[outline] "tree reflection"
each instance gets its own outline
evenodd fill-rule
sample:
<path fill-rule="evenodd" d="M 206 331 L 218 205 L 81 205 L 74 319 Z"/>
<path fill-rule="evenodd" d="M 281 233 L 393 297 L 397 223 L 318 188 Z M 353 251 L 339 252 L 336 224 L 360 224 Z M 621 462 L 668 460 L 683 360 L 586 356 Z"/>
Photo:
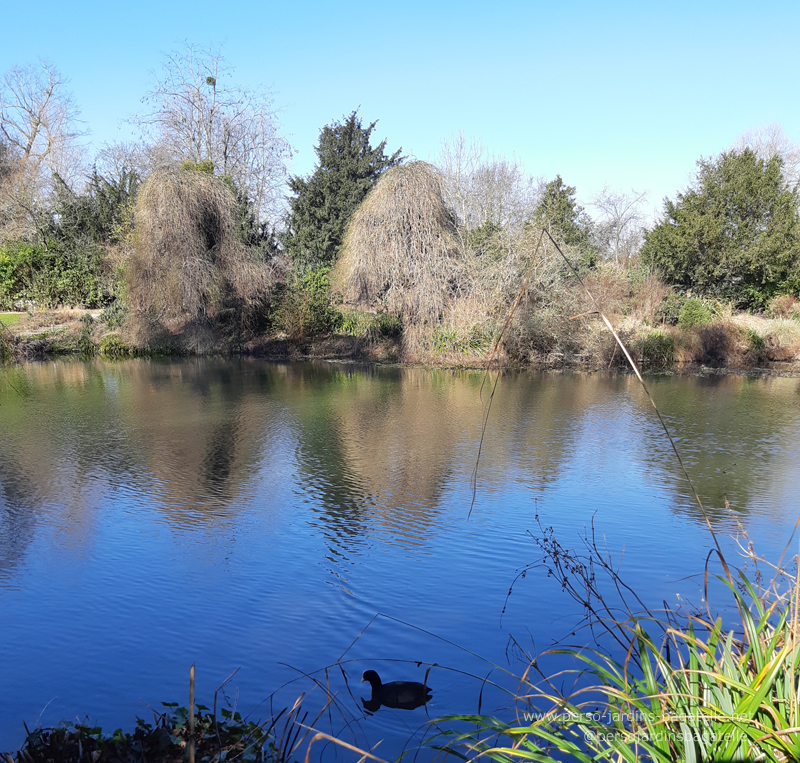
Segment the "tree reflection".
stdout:
<path fill-rule="evenodd" d="M 35 491 L 24 473 L 10 455 L 6 454 L 0 461 L 0 530 L 0 580 L 7 581 L 23 560 L 27 549 L 34 537 L 36 517 L 32 500 Z"/>
<path fill-rule="evenodd" d="M 348 558 L 372 536 L 401 548 L 427 547 L 457 511 L 467 515 L 470 477 L 474 467 L 488 392 L 482 372 L 387 368 L 318 363 L 290 364 L 205 359 L 188 361 L 128 361 L 120 363 L 51 363 L 14 368 L 13 386 L 0 386 L 0 415 L 4 433 L 0 480 L 3 499 L 0 523 L 0 571 L 17 567 L 36 528 L 36 510 L 45 504 L 63 542 L 80 549 L 93 543 L 99 507 L 112 506 L 124 490 L 140 511 L 151 511 L 180 531 L 234 529 L 244 515 L 306 512 L 306 520 L 321 529 L 332 557 Z M 598 485 L 636 478 L 669 490 L 674 511 L 704 523 L 650 405 L 634 377 L 609 374 L 511 372 L 501 378 L 487 426 L 478 476 L 480 495 L 503 497 L 516 488 L 535 495 L 556 489 L 580 465 Z M 792 379 L 753 380 L 731 376 L 706 378 L 651 377 L 649 384 L 714 522 L 730 522 L 723 498 L 744 514 L 761 501 L 760 512 L 778 518 L 785 502 L 774 496 L 794 496 L 794 475 L 797 466 L 798 382 Z M 643 474 L 633 476 L 632 461 L 642 464 Z M 289 503 L 272 495 L 279 488 Z"/>

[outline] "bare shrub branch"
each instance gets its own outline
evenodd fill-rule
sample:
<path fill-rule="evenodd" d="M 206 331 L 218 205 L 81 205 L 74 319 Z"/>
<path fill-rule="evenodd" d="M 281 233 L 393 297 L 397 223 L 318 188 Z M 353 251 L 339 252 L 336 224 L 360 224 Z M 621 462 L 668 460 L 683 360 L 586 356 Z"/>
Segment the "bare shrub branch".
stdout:
<path fill-rule="evenodd" d="M 479 140 L 468 140 L 462 132 L 443 141 L 439 156 L 438 165 L 444 180 L 444 196 L 448 205 L 457 215 L 459 224 L 467 230 L 472 230 L 489 222 L 505 230 L 514 231 L 520 229 L 535 207 L 538 191 L 536 182 L 524 174 L 520 162 L 515 158 L 508 160 L 488 152 Z"/>
<path fill-rule="evenodd" d="M 735 141 L 734 148 L 741 151 L 748 147 L 755 153 L 758 158 L 767 162 L 775 156 L 780 157 L 783 163 L 782 171 L 787 184 L 792 188 L 800 182 L 800 145 L 788 137 L 780 124 L 774 123 L 748 130 Z"/>
<path fill-rule="evenodd" d="M 152 110 L 136 119 L 139 124 L 165 151 L 172 161 L 189 160 L 197 164 L 210 159 L 217 174 L 230 176 L 239 188 L 246 191 L 261 216 L 274 222 L 282 210 L 281 187 L 287 175 L 286 162 L 291 158 L 292 148 L 279 131 L 277 113 L 270 93 L 265 90 L 254 90 L 225 84 L 231 72 L 220 51 L 204 50 L 195 45 L 186 45 L 185 50 L 166 55 L 162 73 L 156 79 L 153 89 L 143 100 Z"/>
<path fill-rule="evenodd" d="M 77 140 L 83 134 L 77 127 L 78 110 L 66 88 L 67 81 L 51 63 L 42 60 L 24 67 L 16 66 L 6 73 L 0 85 L 0 140 L 4 143 L 9 163 L 0 186 L 0 206 L 3 212 L 4 234 L 8 238 L 25 235 L 35 228 L 37 210 L 51 191 L 56 175 L 69 186 L 79 181 L 84 172 L 83 151 Z"/>

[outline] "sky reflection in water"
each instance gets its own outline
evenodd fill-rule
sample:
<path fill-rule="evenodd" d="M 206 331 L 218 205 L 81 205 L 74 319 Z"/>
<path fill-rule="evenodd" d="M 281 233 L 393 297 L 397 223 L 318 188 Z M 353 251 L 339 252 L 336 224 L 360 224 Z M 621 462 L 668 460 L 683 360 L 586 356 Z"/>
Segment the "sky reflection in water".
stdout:
<path fill-rule="evenodd" d="M 644 395 L 631 376 L 513 373 L 501 380 L 486 435 L 473 517 L 467 520 L 482 412 L 480 373 L 317 364 L 270 364 L 253 360 L 134 361 L 119 363 L 51 363 L 4 370 L 0 386 L 0 683 L 0 750 L 20 742 L 23 720 L 50 723 L 87 714 L 107 729 L 132 727 L 134 717 L 163 701 L 185 701 L 188 666 L 197 661 L 199 701 L 210 704 L 214 689 L 235 667 L 240 709 L 265 717 L 264 698 L 290 680 L 279 698 L 289 701 L 312 685 L 299 674 L 330 666 L 357 639 L 344 664 L 354 703 L 340 670 L 329 675 L 348 711 L 360 717 L 361 673 L 371 667 L 389 679 L 423 680 L 424 663 L 435 662 L 484 676 L 490 667 L 428 631 L 512 670 L 521 668 L 508 638 L 533 652 L 572 632 L 578 613 L 543 569 L 515 585 L 505 614 L 500 616 L 515 572 L 540 556 L 526 532 L 553 525 L 562 544 L 575 547 L 591 522 L 614 556 L 624 552 L 622 572 L 650 602 L 700 596 L 698 578 L 711 540 Z M 725 495 L 763 554 L 783 547 L 800 510 L 795 484 L 800 465 L 800 389 L 796 379 L 658 378 L 650 380 L 654 396 L 675 433 L 689 469 L 721 533 L 727 537 L 737 525 L 724 506 Z M 414 715 L 386 709 L 362 722 L 371 741 L 388 737 L 384 754 L 389 756 L 427 717 L 476 710 L 480 683 L 456 672 L 433 670 L 434 700 Z M 484 711 L 506 704 L 500 692 L 483 696 Z"/>

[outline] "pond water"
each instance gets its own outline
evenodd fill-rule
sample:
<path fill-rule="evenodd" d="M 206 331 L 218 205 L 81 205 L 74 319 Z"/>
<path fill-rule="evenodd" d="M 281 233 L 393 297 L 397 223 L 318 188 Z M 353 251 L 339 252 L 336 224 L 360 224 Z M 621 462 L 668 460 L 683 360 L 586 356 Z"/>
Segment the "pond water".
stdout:
<path fill-rule="evenodd" d="M 391 760 L 430 717 L 448 713 L 511 712 L 507 698 L 480 685 L 485 675 L 508 687 L 525 665 L 521 651 L 540 652 L 573 631 L 581 612 L 544 569 L 533 569 L 508 592 L 517 571 L 542 557 L 532 537 L 551 525 L 561 544 L 578 549 L 592 521 L 599 539 L 646 602 L 701 600 L 703 563 L 714 543 L 645 395 L 633 377 L 601 374 L 519 372 L 500 377 L 484 439 L 473 509 L 471 488 L 487 395 L 480 372 L 211 360 L 131 362 L 62 362 L 6 368 L 0 377 L 0 750 L 13 749 L 24 737 L 22 725 L 88 717 L 107 730 L 133 727 L 135 716 L 150 718 L 163 700 L 187 704 L 189 665 L 197 663 L 197 701 L 211 706 L 215 689 L 239 667 L 219 699 L 258 719 L 287 704 L 304 691 L 310 721 L 325 701 L 317 680 L 337 694 L 333 712 L 319 723 L 362 744 L 385 740 L 379 752 Z M 775 559 L 789 539 L 800 510 L 800 380 L 783 379 L 652 377 L 649 383 L 725 547 L 737 561 L 730 537 L 744 529 L 759 553 Z M 424 709 L 363 712 L 361 672 L 372 667 L 385 679 L 422 680 L 431 663 L 432 700 Z M 319 745 L 312 757 L 334 752 Z M 571 643 L 589 640 L 580 630 Z"/>

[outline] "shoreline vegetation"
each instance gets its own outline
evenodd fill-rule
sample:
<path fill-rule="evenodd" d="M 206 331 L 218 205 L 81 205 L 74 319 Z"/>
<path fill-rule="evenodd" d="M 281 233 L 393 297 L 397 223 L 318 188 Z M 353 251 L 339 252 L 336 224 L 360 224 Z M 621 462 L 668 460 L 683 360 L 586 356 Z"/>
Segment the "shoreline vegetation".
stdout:
<path fill-rule="evenodd" d="M 420 160 L 406 163 L 369 146 L 369 134 L 354 112 L 332 132 L 350 133 L 364 155 L 380 168 L 340 212 L 335 230 L 325 231 L 324 221 L 296 219 L 280 236 L 257 225 L 255 211 L 229 178 L 216 176 L 212 162 L 168 164 L 153 168 L 142 181 L 94 179 L 89 195 L 57 197 L 45 239 L 0 241 L 0 307 L 19 309 L 0 320 L 0 354 L 6 360 L 28 360 L 66 354 L 110 358 L 134 355 L 254 355 L 278 359 L 309 357 L 439 366 L 496 367 L 623 369 L 627 365 L 601 315 L 612 321 L 639 364 L 649 372 L 702 367 L 738 371 L 765 368 L 796 374 L 800 359 L 800 189 L 788 190 L 777 160 L 761 160 L 749 149 L 722 155 L 715 164 L 702 163 L 695 188 L 666 205 L 664 221 L 642 230 L 624 253 L 594 226 L 560 177 L 522 195 L 516 215 L 499 222 L 457 211 L 461 192 L 444 170 Z M 738 171 L 760 205 L 772 192 L 773 204 L 750 219 L 731 220 L 727 207 L 709 220 L 707 206 L 726 189 L 705 189 L 717 173 L 729 178 Z M 298 188 L 294 215 L 310 214 L 300 203 L 314 176 Z M 110 210 L 99 202 L 115 189 L 117 205 Z M 744 191 L 738 187 L 727 191 L 736 202 Z"/>
<path fill-rule="evenodd" d="M 78 308 L 62 308 L 0 313 L 0 343 L 4 360 L 14 362 L 44 361 L 59 358 L 89 359 L 96 356 L 108 361 L 122 358 L 203 355 L 247 356 L 276 361 L 301 360 L 323 360 L 480 369 L 485 368 L 497 334 L 491 331 L 481 335 L 473 329 L 461 334 L 436 329 L 408 348 L 401 323 L 387 314 L 334 305 L 329 320 L 339 327 L 326 333 L 295 337 L 284 331 L 265 332 L 234 347 L 208 349 L 205 353 L 181 352 L 169 347 L 137 348 L 115 322 L 113 312 Z M 689 304 L 689 317 L 681 322 L 653 325 L 634 316 L 611 312 L 610 318 L 644 373 L 712 373 L 800 375 L 800 319 L 738 313 L 690 298 L 681 304 Z M 566 314 L 561 322 L 562 336 L 552 331 L 539 349 L 529 347 L 521 358 L 519 336 L 500 342 L 499 352 L 492 361 L 492 368 L 527 368 L 539 370 L 610 370 L 629 373 L 627 362 L 598 316 L 581 316 L 572 321 Z"/>
<path fill-rule="evenodd" d="M 795 160 L 800 151 L 775 125 L 745 134 L 735 146 L 713 158 L 701 158 L 689 187 L 667 200 L 657 221 L 644 215 L 647 192 L 603 190 L 584 207 L 563 177 L 539 178 L 459 134 L 445 141 L 434 162 L 412 160 L 374 138 L 377 122 L 364 123 L 356 110 L 320 129 L 315 170 L 305 177 L 288 175 L 287 163 L 293 149 L 281 135 L 270 100 L 230 84 L 221 56 L 191 46 L 166 58 L 164 75 L 145 99 L 153 111 L 138 117 L 143 131 L 137 143 L 104 147 L 92 166 L 57 164 L 81 152 L 47 153 L 76 135 L 48 135 L 47 109 L 71 106 L 60 76 L 50 63 L 14 68 L 0 86 L 9 110 L 0 114 L 0 308 L 9 312 L 0 322 L 0 356 L 7 360 L 30 360 L 68 354 L 109 358 L 136 355 L 256 355 L 278 359 L 309 357 L 439 366 L 484 367 L 489 356 L 497 367 L 623 369 L 626 363 L 598 315 L 608 316 L 645 371 L 676 371 L 694 368 L 796 372 L 800 361 L 800 183 Z"/>

